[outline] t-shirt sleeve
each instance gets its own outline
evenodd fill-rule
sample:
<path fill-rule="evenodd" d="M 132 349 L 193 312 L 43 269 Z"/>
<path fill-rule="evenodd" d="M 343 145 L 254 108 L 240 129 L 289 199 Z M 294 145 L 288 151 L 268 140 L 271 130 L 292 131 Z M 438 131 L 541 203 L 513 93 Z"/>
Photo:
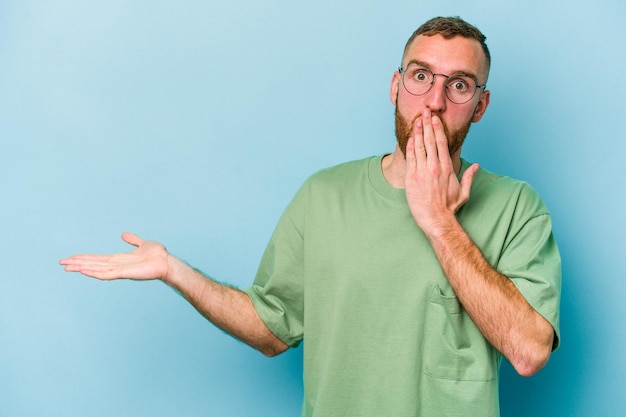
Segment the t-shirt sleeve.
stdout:
<path fill-rule="evenodd" d="M 297 225 L 300 213 L 299 208 L 304 204 L 302 189 L 287 208 L 281 217 L 267 246 L 259 266 L 253 285 L 244 291 L 250 296 L 257 312 L 266 325 L 277 337 L 290 346 L 295 347 L 300 343 L 303 337 L 304 288 L 303 259 L 303 242 L 302 228 Z"/>
<path fill-rule="evenodd" d="M 528 186 L 523 190 L 519 198 L 515 216 L 510 232 L 510 236 L 498 263 L 497 269 L 503 274 L 510 278 L 530 305 L 552 325 L 555 331 L 555 337 L 553 349 L 557 348 L 560 342 L 559 310 L 561 286 L 561 260 L 556 241 L 553 234 L 551 217 L 537 193 Z"/>

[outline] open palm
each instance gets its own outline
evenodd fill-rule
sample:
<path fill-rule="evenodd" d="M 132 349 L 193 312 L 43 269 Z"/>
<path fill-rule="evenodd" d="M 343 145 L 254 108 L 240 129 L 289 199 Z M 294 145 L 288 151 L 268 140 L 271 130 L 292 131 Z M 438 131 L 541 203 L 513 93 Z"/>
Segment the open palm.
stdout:
<path fill-rule="evenodd" d="M 78 272 L 84 275 L 102 280 L 127 279 L 142 280 L 161 279 L 167 276 L 168 270 L 168 252 L 162 244 L 152 241 L 145 241 L 131 233 L 124 233 L 121 239 L 137 248 L 129 252 L 109 255 L 91 254 L 85 254 L 75 255 L 64 259 L 59 262 L 69 272 Z"/>

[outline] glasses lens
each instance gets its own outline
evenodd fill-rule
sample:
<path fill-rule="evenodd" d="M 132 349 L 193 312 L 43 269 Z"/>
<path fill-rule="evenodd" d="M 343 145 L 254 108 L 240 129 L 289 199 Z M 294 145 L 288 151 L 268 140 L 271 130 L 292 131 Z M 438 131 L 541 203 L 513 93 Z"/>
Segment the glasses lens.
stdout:
<path fill-rule="evenodd" d="M 446 83 L 446 94 L 451 101 L 458 104 L 463 104 L 470 100 L 474 95 L 476 88 L 476 83 L 474 79 L 470 77 L 461 75 L 454 75 L 449 77 Z"/>
<path fill-rule="evenodd" d="M 429 91 L 433 82 L 433 74 L 429 70 L 413 64 L 411 64 L 403 71 L 403 84 L 408 92 L 414 95 L 422 95 Z"/>

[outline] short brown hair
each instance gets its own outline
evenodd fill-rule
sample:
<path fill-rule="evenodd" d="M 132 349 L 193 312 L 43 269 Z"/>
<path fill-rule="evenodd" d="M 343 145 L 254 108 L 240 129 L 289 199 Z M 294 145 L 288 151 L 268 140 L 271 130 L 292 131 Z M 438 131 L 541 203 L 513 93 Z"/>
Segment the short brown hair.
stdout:
<path fill-rule="evenodd" d="M 419 27 L 411 36 L 406 43 L 403 55 L 406 54 L 407 49 L 416 37 L 420 35 L 428 36 L 441 35 L 446 39 L 450 39 L 457 36 L 475 40 L 479 42 L 485 55 L 487 61 L 488 69 L 491 65 L 491 56 L 488 48 L 486 44 L 486 36 L 475 27 L 457 16 L 455 17 L 436 17 L 429 20 Z"/>

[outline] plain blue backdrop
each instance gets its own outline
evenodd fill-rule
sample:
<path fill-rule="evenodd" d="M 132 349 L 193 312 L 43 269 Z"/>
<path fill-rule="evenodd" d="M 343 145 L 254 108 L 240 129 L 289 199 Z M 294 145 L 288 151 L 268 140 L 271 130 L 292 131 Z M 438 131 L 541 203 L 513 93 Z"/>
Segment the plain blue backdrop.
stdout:
<path fill-rule="evenodd" d="M 213 276 L 244 288 L 250 284 L 266 243 L 282 210 L 305 178 L 322 167 L 394 150 L 393 109 L 388 96 L 389 80 L 398 66 L 405 40 L 420 23 L 436 15 L 461 15 L 486 33 L 494 60 L 489 84 L 493 102 L 482 121 L 471 129 L 463 155 L 488 169 L 528 181 L 539 190 L 553 214 L 555 231 L 563 255 L 562 346 L 539 375 L 525 380 L 503 364 L 501 394 L 503 416 L 623 416 L 626 412 L 626 315 L 624 190 L 626 139 L 624 131 L 626 4 L 621 0 L 529 2 L 476 1 L 238 0 L 229 1 L 169 0 L 134 1 L 0 0 L 0 112 L 2 211 L 0 299 L 0 416 L 299 416 L 302 393 L 301 348 L 269 360 L 211 326 L 179 296 L 160 282 L 102 282 L 63 272 L 56 261 L 77 252 L 114 252 L 128 249 L 118 236 L 128 230 L 165 243 L 170 251 Z"/>

